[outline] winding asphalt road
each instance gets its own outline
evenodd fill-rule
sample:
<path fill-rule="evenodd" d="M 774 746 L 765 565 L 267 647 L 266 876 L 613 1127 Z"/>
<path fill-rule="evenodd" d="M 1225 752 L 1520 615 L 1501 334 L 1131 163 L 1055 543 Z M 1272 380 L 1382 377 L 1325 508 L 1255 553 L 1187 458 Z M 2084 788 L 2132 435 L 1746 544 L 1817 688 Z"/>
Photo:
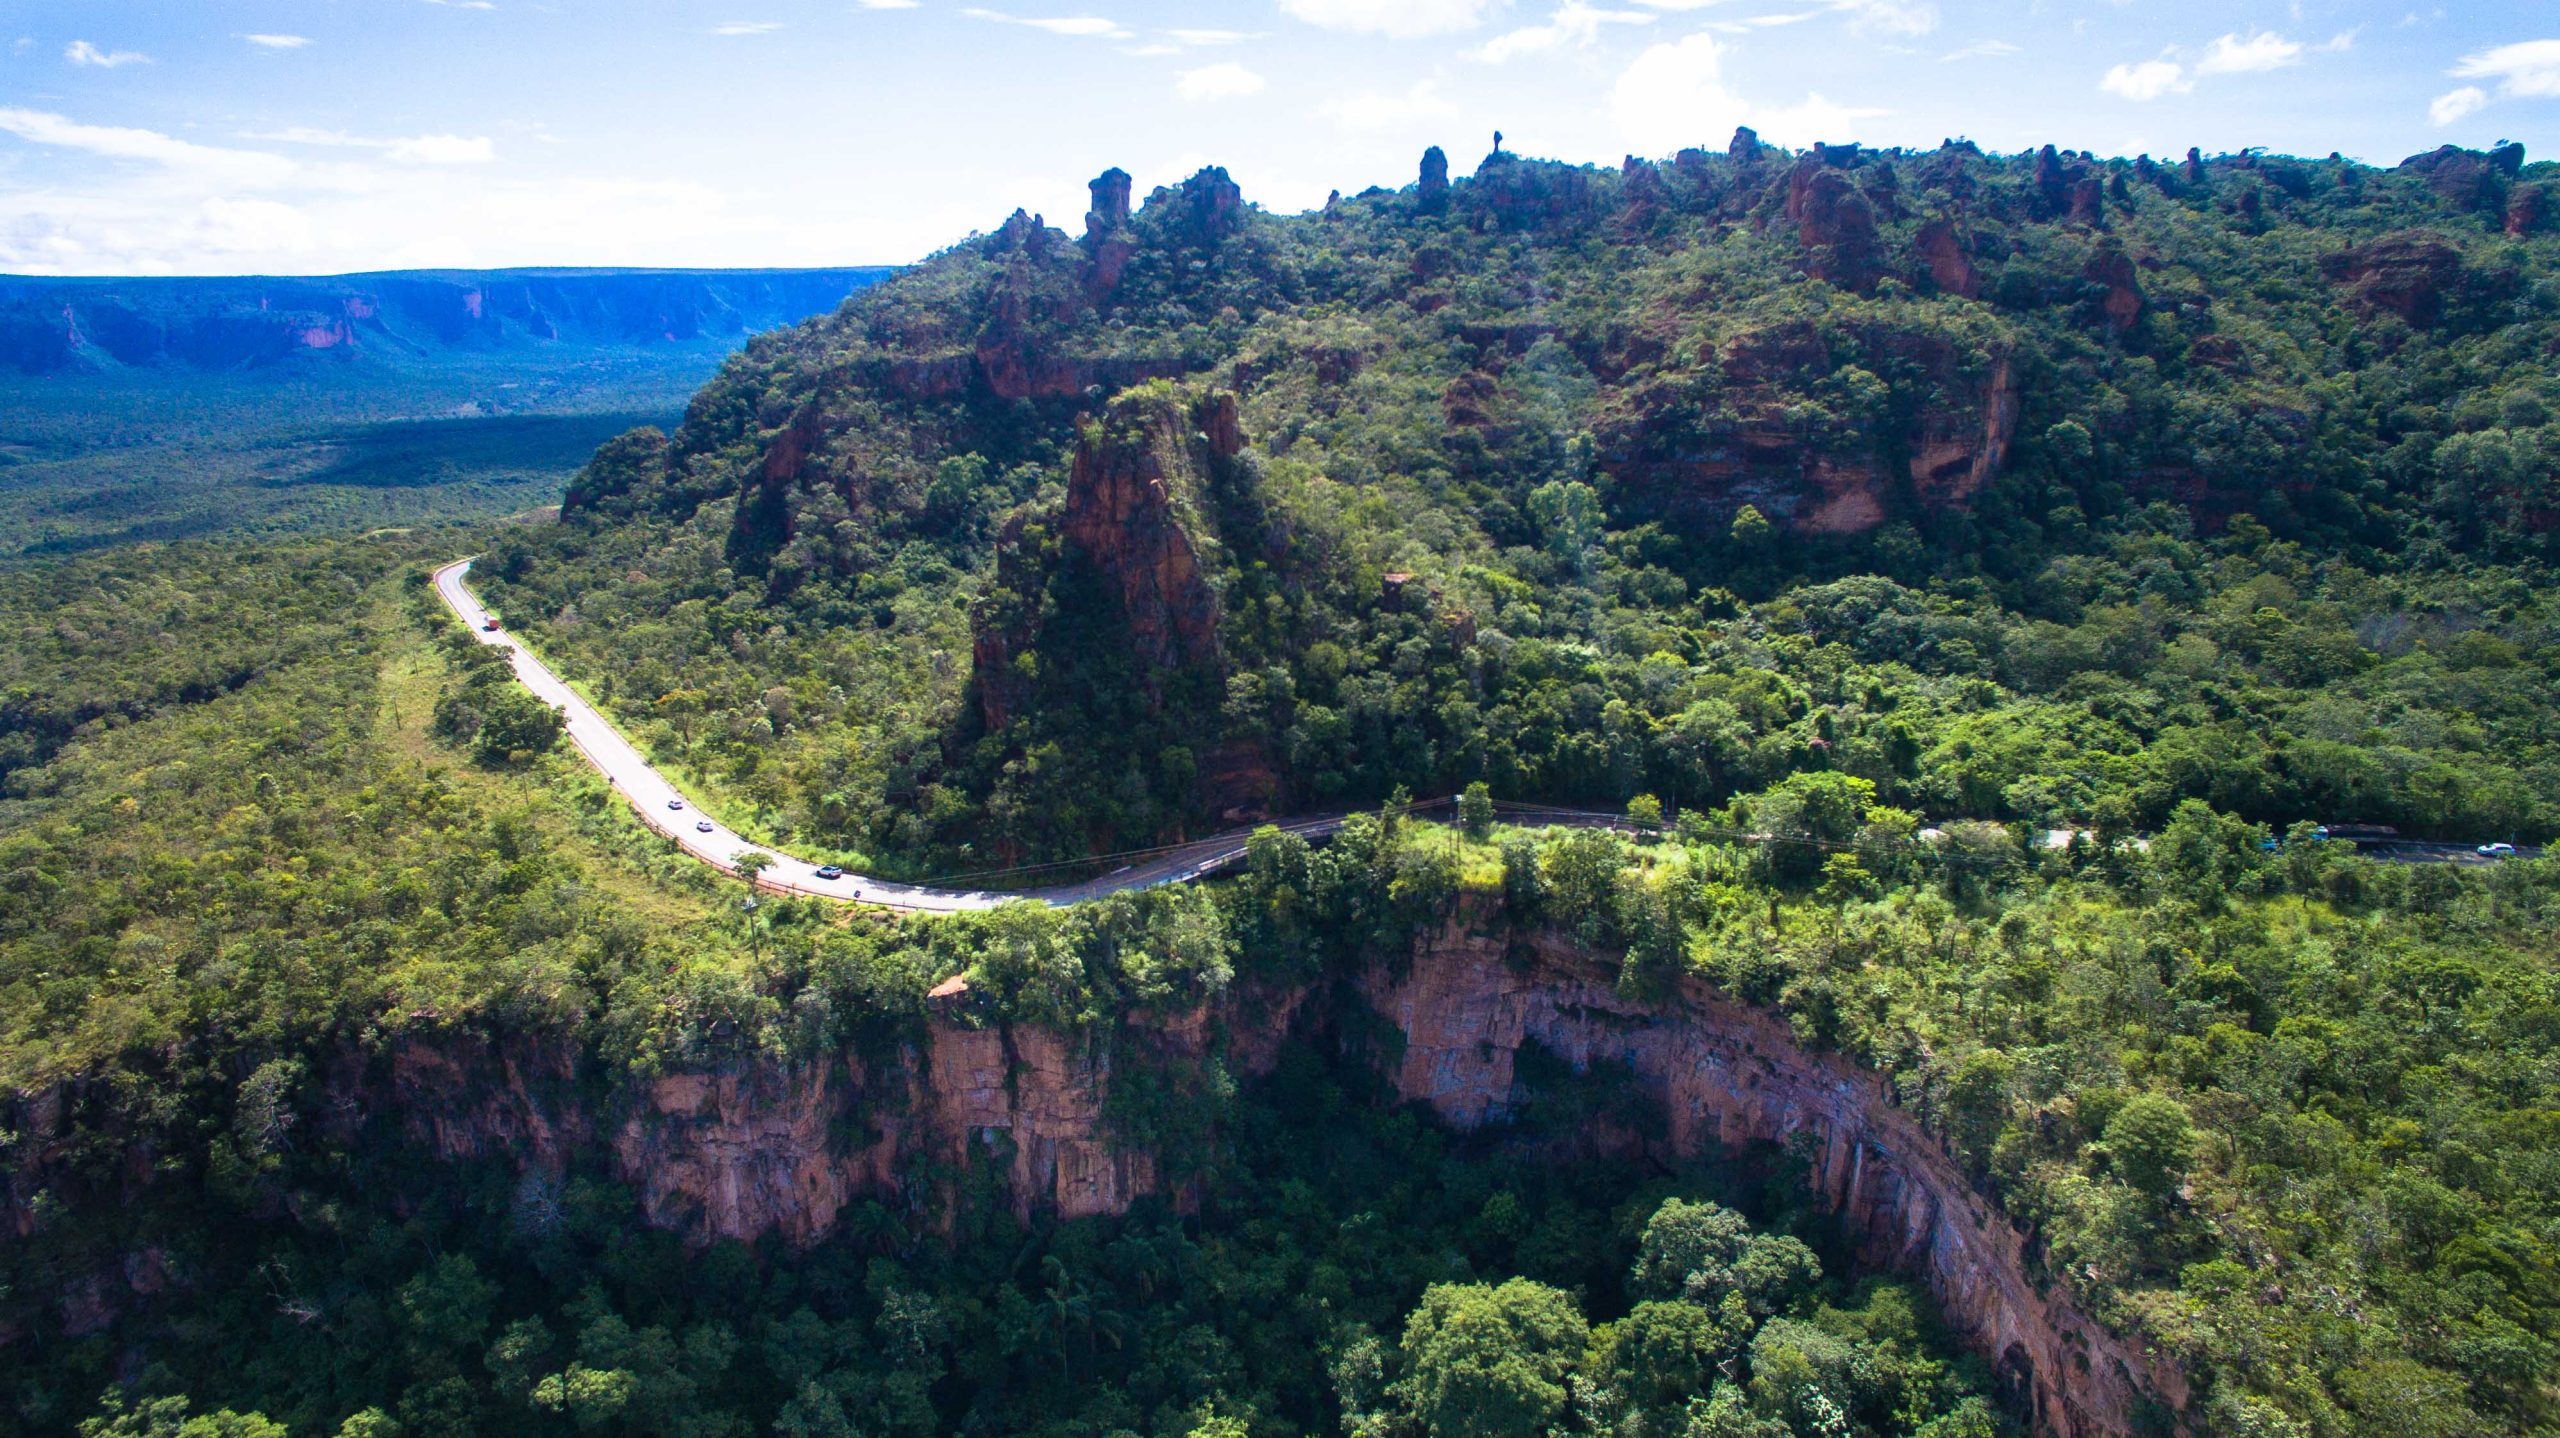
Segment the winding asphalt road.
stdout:
<path fill-rule="evenodd" d="M 692 806 L 599 711 L 504 630 L 487 628 L 490 616 L 463 582 L 472 561 L 464 558 L 434 571 L 433 582 L 440 597 L 462 620 L 475 640 L 506 651 L 515 677 L 540 700 L 565 714 L 567 738 L 651 828 L 671 839 L 687 854 L 733 874 L 743 853 L 763 854 L 769 862 L 756 879 L 759 887 L 773 891 L 870 904 L 897 910 L 942 913 L 984 909 L 1025 900 L 1057 905 L 1084 902 L 1114 893 L 1191 880 L 1208 875 L 1241 858 L 1252 830 L 1242 829 L 1167 850 L 1100 878 L 1038 890 L 965 890 L 901 884 L 848 873 L 834 880 L 819 877 L 816 864 L 749 841 Z M 1310 837 L 1333 833 L 1342 817 L 1324 816 L 1278 826 Z"/>
<path fill-rule="evenodd" d="M 738 856 L 751 852 L 767 856 L 757 885 L 771 891 L 870 904 L 897 910 L 941 913 L 988 909 L 1007 902 L 1030 901 L 1059 905 L 1090 901 L 1113 893 L 1193 880 L 1216 872 L 1244 856 L 1251 827 L 1163 850 L 1104 876 L 1066 885 L 1030 890 L 967 890 L 902 884 L 847 873 L 833 880 L 819 877 L 816 864 L 748 841 L 694 808 L 605 717 L 503 630 L 488 627 L 489 616 L 463 582 L 472 561 L 463 558 L 434 571 L 433 585 L 477 641 L 506 651 L 515 676 L 537 697 L 565 714 L 567 737 L 652 828 L 675 841 L 686 853 L 725 871 L 736 873 Z M 2396 840 L 2358 846 L 2371 856 L 2389 862 L 2489 863 L 2467 845 Z M 1624 817 L 1588 811 L 1503 805 L 1548 825 L 1624 827 Z M 1341 826 L 1343 815 L 1325 815 L 1279 824 L 1280 829 L 1311 837 L 1329 835 Z M 2067 842 L 2070 831 L 2054 830 L 2043 835 L 2046 848 Z M 2519 846 L 2519 857 L 2540 858 L 2539 846 Z"/>

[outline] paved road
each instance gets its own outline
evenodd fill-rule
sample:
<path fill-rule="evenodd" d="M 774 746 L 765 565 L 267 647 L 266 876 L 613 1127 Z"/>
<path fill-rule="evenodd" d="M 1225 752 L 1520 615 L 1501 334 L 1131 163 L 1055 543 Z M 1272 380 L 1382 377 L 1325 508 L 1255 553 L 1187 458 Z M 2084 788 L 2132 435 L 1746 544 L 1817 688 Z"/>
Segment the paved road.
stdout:
<path fill-rule="evenodd" d="M 758 886 L 775 891 L 868 903 L 899 910 L 933 912 L 980 910 L 1023 899 L 1059 905 L 1083 902 L 1113 893 L 1191 880 L 1213 872 L 1242 857 L 1251 829 L 1238 830 L 1158 853 L 1108 875 L 1068 885 L 1036 890 L 966 890 L 907 885 L 851 874 L 831 880 L 818 877 L 816 864 L 749 841 L 695 809 L 600 712 L 506 632 L 485 628 L 489 616 L 463 582 L 472 561 L 464 559 L 434 571 L 437 592 L 481 644 L 506 649 L 515 677 L 542 701 L 565 713 L 567 738 L 632 806 L 649 827 L 673 839 L 687 854 L 734 873 L 737 857 L 748 852 L 764 854 L 770 862 L 758 877 Z M 1341 816 L 1324 816 L 1279 826 L 1309 836 L 1327 835 L 1340 826 Z"/>
<path fill-rule="evenodd" d="M 818 877 L 815 864 L 748 841 L 690 806 L 670 807 L 681 796 L 598 711 L 504 631 L 485 628 L 489 615 L 463 583 L 471 562 L 467 558 L 434 571 L 435 589 L 481 643 L 507 649 L 515 676 L 536 696 L 565 713 L 568 738 L 653 829 L 675 840 L 686 853 L 733 873 L 739 854 L 759 852 L 770 861 L 757 880 L 764 889 L 926 912 L 981 910 L 1017 900 L 1070 905 L 1119 892 L 1188 881 L 1220 870 L 1243 856 L 1252 829 L 1241 829 L 1157 852 L 1111 873 L 1072 884 L 1032 890 L 969 890 L 902 884 L 849 874 L 833 880 Z M 2400 840 L 2362 845 L 2365 854 L 2388 861 L 2486 863 L 2466 845 Z M 1525 822 L 1558 825 L 1625 827 L 1624 815 L 1503 804 Z M 1314 838 L 1339 829 L 1343 815 L 1325 815 L 1284 823 L 1279 828 Z M 2071 831 L 2054 829 L 2043 836 L 2046 848 L 2062 847 Z M 1734 835 L 1738 839 L 1767 843 L 1766 835 Z M 2526 846 L 2520 857 L 2540 857 L 2540 848 Z"/>

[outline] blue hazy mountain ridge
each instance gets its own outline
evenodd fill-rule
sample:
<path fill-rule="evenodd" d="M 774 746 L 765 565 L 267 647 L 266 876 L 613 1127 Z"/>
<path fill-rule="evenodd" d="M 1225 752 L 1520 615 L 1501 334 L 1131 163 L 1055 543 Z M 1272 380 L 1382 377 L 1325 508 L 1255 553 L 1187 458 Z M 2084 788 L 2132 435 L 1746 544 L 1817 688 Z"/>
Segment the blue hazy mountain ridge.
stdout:
<path fill-rule="evenodd" d="M 303 360 L 370 363 L 432 362 L 446 353 L 701 345 L 732 347 L 746 335 L 822 313 L 890 271 L 880 266 L 811 270 L 631 270 L 613 269 L 417 270 L 321 277 L 121 278 L 0 277 L 0 364 L 33 376 L 137 367 L 252 372 Z"/>
<path fill-rule="evenodd" d="M 821 269 L 436 269 L 309 277 L 0 277 L 0 558 L 235 532 L 274 533 L 399 525 L 500 514 L 547 503 L 600 440 L 637 424 L 674 425 L 689 397 L 749 336 L 826 313 L 893 270 L 885 266 Z"/>

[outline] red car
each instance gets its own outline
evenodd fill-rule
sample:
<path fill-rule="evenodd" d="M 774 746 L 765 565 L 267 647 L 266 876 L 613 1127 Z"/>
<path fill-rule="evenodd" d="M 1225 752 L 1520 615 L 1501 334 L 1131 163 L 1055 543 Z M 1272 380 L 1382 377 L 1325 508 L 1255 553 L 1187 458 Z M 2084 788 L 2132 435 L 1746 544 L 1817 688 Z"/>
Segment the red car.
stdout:
<path fill-rule="evenodd" d="M 484 618 L 483 630 L 487 632 L 498 632 L 500 628 L 499 622 L 495 616 Z"/>

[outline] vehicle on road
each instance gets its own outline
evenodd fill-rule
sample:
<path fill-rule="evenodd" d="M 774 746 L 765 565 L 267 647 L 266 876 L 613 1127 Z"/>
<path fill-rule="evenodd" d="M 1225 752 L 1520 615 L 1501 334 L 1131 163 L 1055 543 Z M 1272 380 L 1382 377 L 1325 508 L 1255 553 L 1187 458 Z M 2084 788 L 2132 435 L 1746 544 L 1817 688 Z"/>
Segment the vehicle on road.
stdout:
<path fill-rule="evenodd" d="M 495 616 L 485 618 L 481 627 L 486 632 L 498 632 L 501 626 Z"/>
<path fill-rule="evenodd" d="M 672 798 L 667 801 L 666 808 L 671 811 L 680 811 L 686 807 L 685 801 L 680 798 Z"/>
<path fill-rule="evenodd" d="M 2494 842 L 2477 846 L 2474 852 L 2483 858 L 2498 859 L 2516 857 L 2517 851 L 2513 844 L 2504 842 Z"/>
<path fill-rule="evenodd" d="M 699 820 L 695 825 L 697 832 L 709 833 L 713 831 L 715 826 L 708 820 Z"/>
<path fill-rule="evenodd" d="M 838 866 L 830 864 L 819 867 L 813 872 L 818 879 L 832 881 L 843 877 L 845 871 Z"/>

